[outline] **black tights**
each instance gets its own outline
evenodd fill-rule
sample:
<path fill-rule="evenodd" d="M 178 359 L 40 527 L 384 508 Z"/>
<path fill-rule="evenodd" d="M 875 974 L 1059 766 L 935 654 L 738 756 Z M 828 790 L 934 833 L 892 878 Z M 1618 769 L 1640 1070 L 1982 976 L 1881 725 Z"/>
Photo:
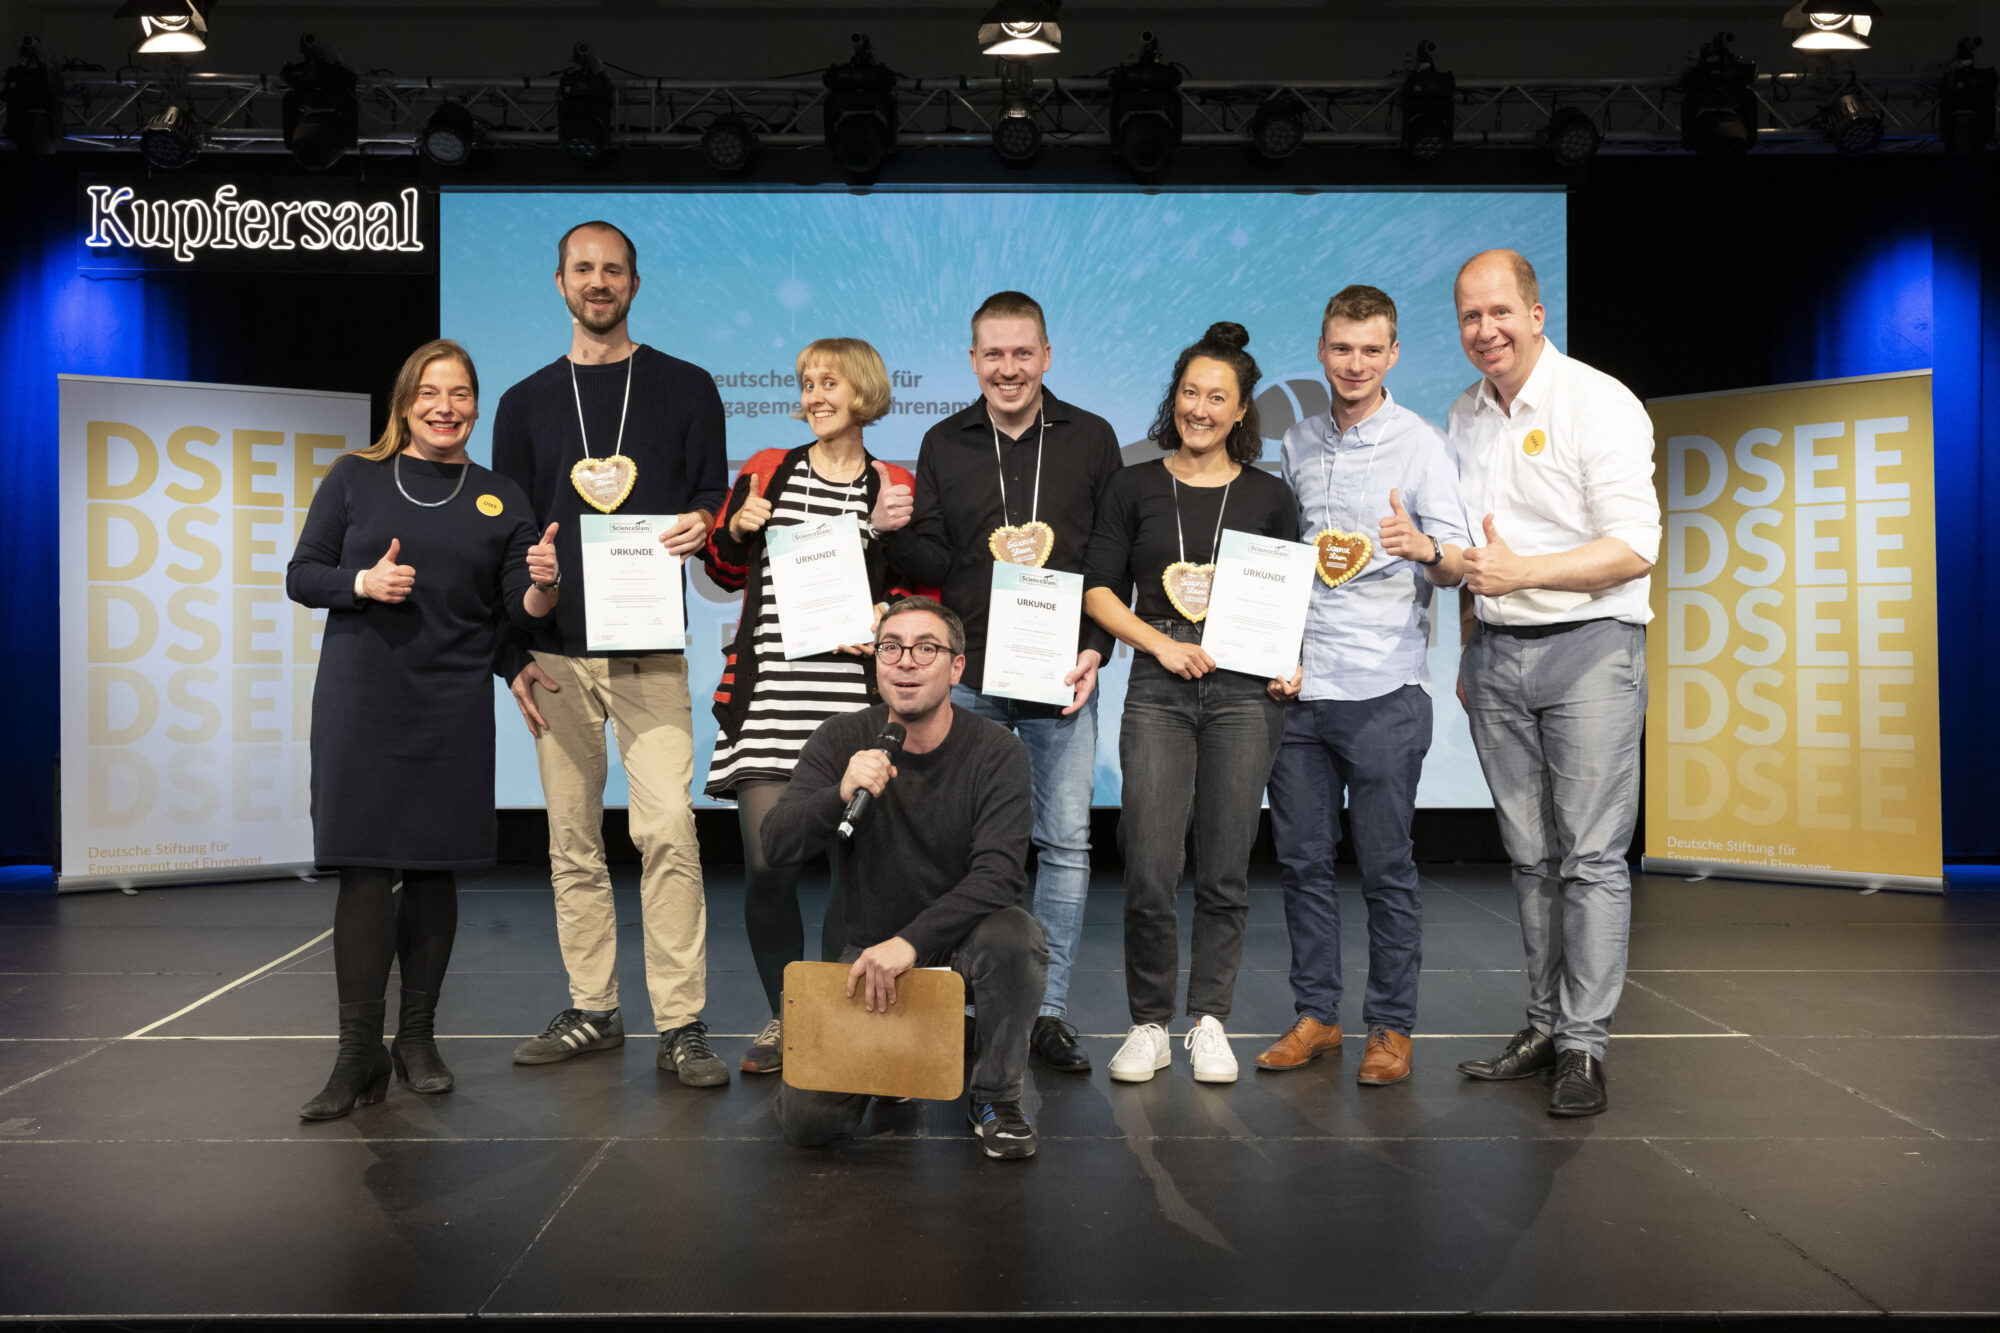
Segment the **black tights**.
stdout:
<path fill-rule="evenodd" d="M 393 892 L 399 873 L 389 869 L 350 866 L 340 868 L 340 889 L 335 913 L 334 948 L 339 1002 L 343 1004 L 384 1000 L 391 961 L 399 962 L 402 989 L 437 995 L 450 959 L 457 923 L 455 873 L 448 870 L 413 870 L 402 872 L 401 894 Z"/>
<path fill-rule="evenodd" d="M 804 957 L 804 926 L 797 893 L 799 865 L 775 865 L 765 857 L 761 841 L 762 823 L 789 785 L 781 781 L 747 781 L 738 783 L 736 791 L 746 870 L 745 921 L 754 961 L 772 1013 L 779 1011 L 785 965 Z M 845 944 L 844 911 L 842 888 L 837 872 L 833 874 L 821 930 L 821 960 L 839 961 Z"/>

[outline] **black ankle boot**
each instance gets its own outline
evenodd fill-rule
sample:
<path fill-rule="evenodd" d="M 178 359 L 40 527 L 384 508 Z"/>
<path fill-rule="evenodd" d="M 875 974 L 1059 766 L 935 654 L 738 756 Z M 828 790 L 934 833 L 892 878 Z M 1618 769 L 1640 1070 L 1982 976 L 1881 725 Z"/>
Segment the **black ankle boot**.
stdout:
<path fill-rule="evenodd" d="M 390 1052 L 395 1075 L 419 1094 L 437 1094 L 451 1091 L 454 1085 L 453 1075 L 443 1062 L 435 1044 L 434 1025 L 437 994 L 403 989 L 400 993 L 400 1014 L 398 1028 Z"/>
<path fill-rule="evenodd" d="M 347 1116 L 356 1104 L 373 1105 L 384 1100 L 390 1073 L 390 1059 L 382 1044 L 385 1003 L 381 1000 L 339 1005 L 340 1037 L 338 1054 L 326 1087 L 299 1111 L 304 1120 L 326 1120 Z"/>

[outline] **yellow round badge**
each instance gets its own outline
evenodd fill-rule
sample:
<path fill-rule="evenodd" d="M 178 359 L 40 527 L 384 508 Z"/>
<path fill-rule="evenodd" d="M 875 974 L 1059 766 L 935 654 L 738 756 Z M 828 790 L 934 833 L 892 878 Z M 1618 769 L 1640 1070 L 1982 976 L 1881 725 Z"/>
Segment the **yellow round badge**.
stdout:
<path fill-rule="evenodd" d="M 499 516 L 503 511 L 503 502 L 496 496 L 489 493 L 480 495 L 477 499 L 476 506 L 482 513 L 488 516 Z"/>
<path fill-rule="evenodd" d="M 1546 446 L 1547 438 L 1544 432 L 1538 428 L 1530 431 L 1525 438 L 1523 446 L 1525 454 L 1531 457 L 1537 456 L 1543 452 Z"/>

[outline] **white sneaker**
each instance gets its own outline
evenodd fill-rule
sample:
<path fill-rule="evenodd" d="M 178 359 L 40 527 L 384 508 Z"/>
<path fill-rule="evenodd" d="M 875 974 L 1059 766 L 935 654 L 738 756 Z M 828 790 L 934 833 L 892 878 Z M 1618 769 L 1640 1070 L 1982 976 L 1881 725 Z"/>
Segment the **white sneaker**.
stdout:
<path fill-rule="evenodd" d="M 1184 1045 L 1192 1052 L 1191 1059 L 1194 1080 L 1206 1083 L 1232 1083 L 1238 1080 L 1238 1064 L 1221 1023 L 1212 1016 L 1203 1016 L 1187 1035 Z"/>
<path fill-rule="evenodd" d="M 1124 1042 L 1108 1064 L 1111 1080 L 1132 1083 L 1150 1081 L 1157 1070 L 1169 1067 L 1171 1060 L 1169 1037 L 1164 1026 L 1149 1023 L 1132 1026 Z"/>

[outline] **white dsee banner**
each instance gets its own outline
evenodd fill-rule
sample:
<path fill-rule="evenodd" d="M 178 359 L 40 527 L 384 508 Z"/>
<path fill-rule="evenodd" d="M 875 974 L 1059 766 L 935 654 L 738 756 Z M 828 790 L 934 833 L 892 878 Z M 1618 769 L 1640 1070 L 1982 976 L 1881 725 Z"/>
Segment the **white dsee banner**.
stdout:
<path fill-rule="evenodd" d="M 271 876 L 312 865 L 308 745 L 311 696 L 325 614 L 288 601 L 283 574 L 318 482 L 340 453 L 367 443 L 368 396 L 65 375 L 60 380 L 61 888 L 74 889 Z"/>

